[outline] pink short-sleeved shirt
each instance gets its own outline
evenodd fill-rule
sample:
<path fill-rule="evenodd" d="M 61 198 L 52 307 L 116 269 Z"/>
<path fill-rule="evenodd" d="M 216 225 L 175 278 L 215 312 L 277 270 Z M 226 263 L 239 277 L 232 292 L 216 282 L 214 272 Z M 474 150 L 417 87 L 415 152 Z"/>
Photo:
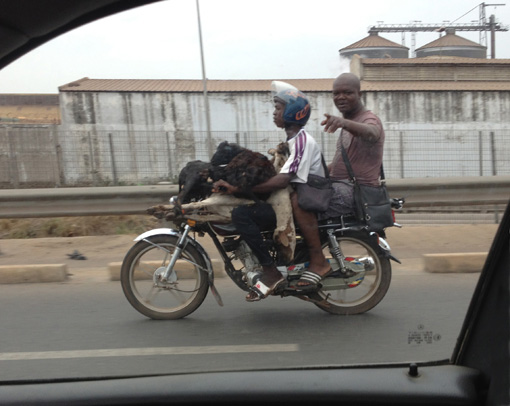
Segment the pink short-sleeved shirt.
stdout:
<path fill-rule="evenodd" d="M 380 129 L 380 135 L 377 141 L 371 142 L 359 137 L 354 136 L 346 130 L 342 129 L 337 143 L 335 155 L 333 159 L 330 176 L 335 180 L 349 180 L 349 175 L 342 156 L 341 147 L 342 142 L 356 177 L 359 183 L 364 184 L 378 186 L 380 183 L 380 174 L 383 155 L 383 149 L 385 136 L 381 121 L 375 114 L 368 110 L 365 110 L 351 120 L 353 121 L 366 124 L 374 124 Z"/>

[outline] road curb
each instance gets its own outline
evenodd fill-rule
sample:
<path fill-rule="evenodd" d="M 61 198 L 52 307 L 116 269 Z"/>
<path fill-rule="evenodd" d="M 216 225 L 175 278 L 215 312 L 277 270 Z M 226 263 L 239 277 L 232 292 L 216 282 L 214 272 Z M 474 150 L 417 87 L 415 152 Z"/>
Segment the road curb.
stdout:
<path fill-rule="evenodd" d="M 40 264 L 38 265 L 10 265 L 0 266 L 0 284 L 38 283 L 59 282 L 67 281 L 68 272 L 67 265 L 63 264 Z M 487 258 L 487 253 L 483 252 L 476 252 L 474 253 L 442 253 L 424 254 L 422 257 L 422 271 L 430 273 L 473 273 L 481 271 Z M 108 264 L 106 273 L 110 281 L 120 281 L 120 270 L 122 262 L 112 262 Z M 215 278 L 221 278 L 226 277 L 222 261 L 218 259 L 211 259 Z"/>
<path fill-rule="evenodd" d="M 61 282 L 65 281 L 67 278 L 67 265 L 63 264 L 41 264 L 37 265 L 8 265 L 0 266 L 0 284 L 36 283 Z"/>
<path fill-rule="evenodd" d="M 434 273 L 468 273 L 481 272 L 486 260 L 488 254 L 484 252 L 474 252 L 472 253 L 451 253 L 443 254 L 439 253 L 431 254 L 423 254 L 423 261 L 425 272 Z"/>
<path fill-rule="evenodd" d="M 488 254 L 485 252 L 474 252 L 470 253 L 439 253 L 425 254 L 420 258 L 415 258 L 416 266 L 421 261 L 420 271 L 424 271 L 430 273 L 474 273 L 482 270 Z M 59 282 L 67 281 L 69 276 L 67 265 L 63 264 L 38 264 L 34 265 L 6 265 L 0 266 L 0 284 L 38 283 Z M 106 280 L 113 281 L 120 281 L 120 270 L 122 262 L 110 262 L 105 270 Z M 227 276 L 225 271 L 223 262 L 218 259 L 211 259 L 215 278 L 223 278 Z M 79 273 L 86 273 L 86 269 L 81 269 Z M 404 267 L 406 260 L 403 260 L 404 264 L 400 267 Z"/>

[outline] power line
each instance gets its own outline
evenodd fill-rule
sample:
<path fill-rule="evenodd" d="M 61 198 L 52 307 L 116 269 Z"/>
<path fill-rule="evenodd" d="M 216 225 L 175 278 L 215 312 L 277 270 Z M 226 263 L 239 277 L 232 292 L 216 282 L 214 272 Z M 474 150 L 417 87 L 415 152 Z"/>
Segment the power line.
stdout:
<path fill-rule="evenodd" d="M 475 7 L 464 14 L 458 18 L 452 21 L 451 23 L 453 23 L 457 21 L 465 16 L 480 6 L 480 3 L 479 5 L 475 6 Z M 482 3 L 481 4 L 485 4 L 483 3 Z"/>

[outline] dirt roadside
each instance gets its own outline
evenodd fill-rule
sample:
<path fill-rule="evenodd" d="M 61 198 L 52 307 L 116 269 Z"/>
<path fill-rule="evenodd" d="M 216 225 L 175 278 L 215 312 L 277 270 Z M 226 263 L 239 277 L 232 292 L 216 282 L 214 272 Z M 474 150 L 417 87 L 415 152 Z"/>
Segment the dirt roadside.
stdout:
<path fill-rule="evenodd" d="M 121 262 L 129 249 L 133 244 L 134 235 L 112 235 L 110 236 L 100 236 L 57 238 L 16 239 L 0 239 L 0 265 L 59 264 L 66 264 L 70 273 L 92 269 L 107 269 L 109 262 Z M 406 226 L 401 229 L 393 228 L 387 230 L 388 236 L 387 240 L 392 249 L 392 253 L 404 263 L 400 266 L 395 264 L 394 269 L 401 267 L 411 267 L 418 270 L 423 253 L 436 253 L 488 252 L 498 226 L 490 224 L 470 225 L 420 226 Z M 219 259 L 219 255 L 209 238 L 203 237 L 198 240 L 205 248 L 212 259 Z M 73 259 L 69 256 L 76 252 L 84 256 L 86 259 Z"/>

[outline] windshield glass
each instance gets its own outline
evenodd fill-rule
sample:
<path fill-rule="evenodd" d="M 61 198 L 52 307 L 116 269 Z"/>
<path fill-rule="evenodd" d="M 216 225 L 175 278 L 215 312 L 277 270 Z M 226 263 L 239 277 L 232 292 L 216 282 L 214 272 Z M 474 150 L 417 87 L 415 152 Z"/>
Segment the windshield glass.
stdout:
<path fill-rule="evenodd" d="M 505 107 L 510 82 L 501 72 L 510 62 L 510 50 L 504 29 L 496 31 L 496 49 L 491 49 L 487 31 L 446 30 L 479 17 L 480 10 L 504 23 L 510 21 L 507 7 L 467 9 L 464 1 L 369 1 L 359 5 L 320 0 L 314 3 L 290 1 L 245 3 L 223 0 L 196 2 L 174 0 L 149 5 L 97 21 L 49 42 L 0 71 L 0 272 L 2 312 L 0 351 L 0 381 L 132 375 L 446 360 L 451 356 L 475 287 L 507 201 L 510 184 L 508 111 Z M 350 185 L 340 146 L 347 150 L 354 169 L 368 184 L 382 176 L 376 159 L 381 158 L 389 197 L 402 199 L 403 207 L 393 206 L 396 224 L 383 230 L 367 231 L 353 213 L 319 218 L 321 244 L 332 273 L 321 272 L 316 292 L 301 294 L 295 290 L 302 264 L 313 270 L 313 253 L 304 241 L 299 221 L 273 236 L 274 223 L 259 246 L 267 248 L 286 279 L 273 296 L 251 301 L 247 294 L 260 280 L 269 288 L 273 281 L 249 270 L 267 271 L 254 246 L 240 244 L 241 225 L 236 232 L 206 225 L 203 208 L 187 206 L 188 218 L 167 201 L 193 182 L 202 186 L 195 196 L 180 194 L 180 204 L 197 204 L 212 193 L 212 179 L 236 180 L 224 171 L 232 155 L 213 168 L 206 165 L 223 142 L 261 153 L 255 159 L 273 158 L 269 150 L 288 140 L 291 161 L 298 155 L 297 138 L 317 148 L 297 163 L 322 172 L 319 150 L 334 181 Z M 291 182 L 276 189 L 293 192 L 300 174 L 286 156 L 271 176 L 235 190 L 235 197 L 268 204 L 269 192 L 252 188 L 278 173 Z M 273 80 L 287 83 L 303 92 L 306 101 L 291 116 L 279 117 L 270 92 Z M 156 320 L 170 307 L 173 320 Z M 406 30 L 396 32 L 389 26 L 406 25 Z M 229 194 L 217 185 L 215 196 Z M 200 220 L 185 230 L 188 219 Z M 214 207 L 230 208 L 223 200 Z M 309 119 L 298 113 L 311 110 Z M 171 259 L 180 270 L 172 272 Z"/>

